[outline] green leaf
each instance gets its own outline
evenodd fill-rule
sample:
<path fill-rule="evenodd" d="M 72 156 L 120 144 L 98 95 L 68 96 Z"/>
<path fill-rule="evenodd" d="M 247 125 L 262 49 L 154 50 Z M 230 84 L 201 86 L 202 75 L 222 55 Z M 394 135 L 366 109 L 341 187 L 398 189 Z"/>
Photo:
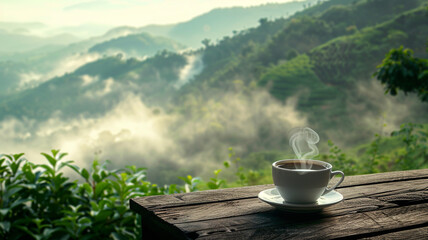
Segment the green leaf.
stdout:
<path fill-rule="evenodd" d="M 61 151 L 59 150 L 53 149 L 51 150 L 52 156 L 56 158 L 56 155 Z"/>
<path fill-rule="evenodd" d="M 109 209 L 103 209 L 105 210 L 101 210 L 95 217 L 95 221 L 100 221 L 105 222 L 106 219 L 113 214 L 113 211 Z"/>
<path fill-rule="evenodd" d="M 218 189 L 218 187 L 215 183 L 211 182 L 208 182 L 207 185 L 209 189 Z"/>
<path fill-rule="evenodd" d="M 53 167 L 54 168 L 55 168 L 57 161 L 55 158 L 45 153 L 41 153 L 49 162 Z M 53 149 L 52 151 L 54 151 Z"/>
<path fill-rule="evenodd" d="M 78 220 L 79 225 L 80 224 L 92 223 L 91 222 L 91 221 L 88 217 L 84 217 Z"/>
<path fill-rule="evenodd" d="M 92 174 L 92 178 L 96 183 L 97 181 L 97 183 L 101 181 L 101 180 L 100 176 L 96 173 L 95 172 Z"/>
<path fill-rule="evenodd" d="M 31 236 L 35 239 L 39 239 L 38 235 L 35 234 L 31 231 L 25 226 L 19 225 L 14 225 L 16 229 L 17 228 L 21 230 Z"/>
<path fill-rule="evenodd" d="M 120 184 L 116 181 L 111 181 L 110 183 L 116 192 L 119 193 L 121 192 L 121 188 Z"/>
<path fill-rule="evenodd" d="M 68 155 L 68 153 L 64 153 L 60 154 L 60 156 L 58 158 L 58 160 L 60 160 L 64 157 Z"/>
<path fill-rule="evenodd" d="M 222 170 L 223 169 L 218 169 L 214 171 L 214 174 L 217 176 Z"/>
<path fill-rule="evenodd" d="M 84 168 L 82 168 L 81 173 L 80 171 L 81 176 L 87 180 L 89 179 L 89 172 Z"/>
<path fill-rule="evenodd" d="M 25 159 L 17 159 L 19 160 L 14 159 L 10 165 L 10 167 L 12 171 L 13 175 L 14 175 L 18 172 L 19 166 L 20 168 L 21 163 L 25 161 Z"/>
<path fill-rule="evenodd" d="M 87 193 L 87 194 L 91 195 L 93 190 L 90 184 L 86 183 L 85 183 L 81 185 L 85 190 Z"/>
<path fill-rule="evenodd" d="M 11 208 L 2 208 L 4 209 L 0 209 L 0 214 L 3 216 L 7 215 L 10 209 Z"/>
<path fill-rule="evenodd" d="M 10 209 L 12 209 L 18 206 L 19 205 L 23 204 L 24 203 L 32 201 L 32 199 L 28 198 L 24 199 L 20 199 L 16 201 L 15 201 L 11 204 Z"/>
<path fill-rule="evenodd" d="M 97 160 L 94 160 L 92 166 L 92 168 L 95 169 L 93 170 L 98 169 L 99 163 Z"/>
<path fill-rule="evenodd" d="M 10 228 L 11 225 L 9 221 L 3 221 L 1 222 L 0 223 L 0 227 L 3 231 L 1 232 L 9 232 Z"/>
<path fill-rule="evenodd" d="M 131 173 L 136 173 L 137 171 L 137 169 L 135 165 L 130 165 L 132 166 L 127 166 L 125 167 L 131 170 Z"/>
<path fill-rule="evenodd" d="M 125 240 L 129 239 L 128 237 L 123 235 L 116 232 L 112 232 L 110 235 L 111 238 L 115 240 Z"/>
<path fill-rule="evenodd" d="M 40 166 L 38 167 L 44 168 L 46 173 L 50 176 L 54 176 L 55 174 L 55 172 L 53 168 L 45 164 L 41 164 L 37 166 Z"/>
<path fill-rule="evenodd" d="M 50 239 L 51 235 L 56 232 L 60 230 L 61 229 L 55 228 L 45 228 L 43 231 L 43 238 L 46 239 Z"/>
<path fill-rule="evenodd" d="M 182 177 L 177 177 L 180 179 L 184 181 L 185 183 L 190 184 L 191 184 L 191 182 L 188 178 Z"/>
<path fill-rule="evenodd" d="M 43 172 L 39 171 L 38 170 L 35 174 L 35 180 L 34 178 L 35 182 L 39 180 L 37 179 L 41 178 L 39 177 L 42 176 Z"/>
<path fill-rule="evenodd" d="M 61 169 L 65 166 L 73 166 L 69 164 L 74 162 L 70 160 L 69 161 L 61 162 L 57 170 L 59 171 Z"/>
<path fill-rule="evenodd" d="M 100 182 L 96 185 L 95 192 L 95 196 L 99 196 L 108 186 L 109 188 L 109 183 L 107 182 Z"/>
<path fill-rule="evenodd" d="M 115 207 L 117 212 L 122 215 L 128 211 L 128 208 L 125 206 L 117 206 Z"/>
<path fill-rule="evenodd" d="M 35 175 L 32 170 L 30 165 L 26 164 L 25 164 L 22 169 L 27 180 L 32 183 L 36 181 Z"/>
<path fill-rule="evenodd" d="M 24 154 L 25 153 L 21 153 L 17 154 L 14 154 L 13 157 L 16 161 L 17 160 L 21 158 Z"/>
<path fill-rule="evenodd" d="M 95 211 L 99 211 L 99 209 L 98 205 L 95 201 L 91 201 L 90 204 L 93 210 Z"/>
<path fill-rule="evenodd" d="M 107 177 L 108 177 L 108 173 L 105 171 L 101 171 L 101 178 L 104 179 Z"/>
<path fill-rule="evenodd" d="M 3 197 L 6 201 L 7 200 L 16 193 L 22 189 L 23 188 L 19 185 L 14 185 L 10 186 L 6 189 L 5 190 L 3 194 Z"/>
<path fill-rule="evenodd" d="M 230 167 L 230 163 L 228 161 L 224 161 L 223 164 L 226 168 L 229 168 Z"/>
<path fill-rule="evenodd" d="M 120 174 L 122 180 L 126 181 L 128 178 L 128 174 L 124 172 Z"/>

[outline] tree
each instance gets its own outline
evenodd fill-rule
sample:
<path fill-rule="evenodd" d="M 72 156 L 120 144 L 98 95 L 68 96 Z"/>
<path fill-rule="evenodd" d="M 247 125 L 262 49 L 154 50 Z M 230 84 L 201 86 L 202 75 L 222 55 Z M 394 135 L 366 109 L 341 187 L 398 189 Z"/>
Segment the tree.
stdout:
<path fill-rule="evenodd" d="M 208 48 L 210 45 L 211 41 L 208 39 L 203 39 L 201 43 L 206 47 L 204 48 Z"/>
<path fill-rule="evenodd" d="M 268 22 L 267 18 L 262 18 L 260 19 L 259 20 L 259 25 L 262 26 L 266 25 Z"/>
<path fill-rule="evenodd" d="M 386 93 L 390 93 L 392 95 L 396 95 L 399 89 L 405 93 L 416 93 L 421 100 L 421 101 L 428 102 L 428 59 L 425 59 L 413 57 L 413 51 L 410 49 L 403 49 L 402 45 L 400 48 L 390 50 L 383 61 L 382 64 L 377 67 L 378 69 L 374 74 L 375 77 L 385 85 Z"/>
<path fill-rule="evenodd" d="M 299 54 L 299 52 L 298 51 L 294 49 L 291 49 L 287 51 L 286 58 L 288 60 L 290 60 L 298 56 Z"/>

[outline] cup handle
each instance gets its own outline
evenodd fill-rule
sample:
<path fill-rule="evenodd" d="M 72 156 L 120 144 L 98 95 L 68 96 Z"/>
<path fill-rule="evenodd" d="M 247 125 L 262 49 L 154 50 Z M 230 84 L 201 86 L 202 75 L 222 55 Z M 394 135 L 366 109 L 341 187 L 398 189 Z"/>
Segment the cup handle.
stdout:
<path fill-rule="evenodd" d="M 345 174 L 341 171 L 333 171 L 331 175 L 330 180 L 336 175 L 340 174 L 341 176 L 341 178 L 333 187 L 329 188 L 327 186 L 323 194 L 321 195 L 324 195 L 332 191 L 333 190 L 343 182 Z"/>

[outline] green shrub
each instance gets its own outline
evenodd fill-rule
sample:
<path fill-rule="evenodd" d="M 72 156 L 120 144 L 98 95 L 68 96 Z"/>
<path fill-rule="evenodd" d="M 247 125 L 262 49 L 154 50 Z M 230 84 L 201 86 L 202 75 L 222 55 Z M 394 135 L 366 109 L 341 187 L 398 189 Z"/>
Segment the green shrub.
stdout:
<path fill-rule="evenodd" d="M 428 129 L 424 128 L 424 126 L 420 124 L 407 123 L 402 125 L 399 130 L 392 132 L 391 136 L 399 137 L 402 142 L 403 142 L 405 147 L 399 150 L 395 155 L 395 161 L 396 167 L 402 170 L 407 170 L 411 169 L 424 168 L 428 167 Z"/>
<path fill-rule="evenodd" d="M 405 170 L 428 168 L 428 131 L 427 127 L 421 124 L 406 123 L 401 125 L 399 130 L 393 131 L 389 137 L 383 137 L 375 133 L 375 138 L 370 143 L 357 147 L 364 152 L 358 158 L 344 152 L 337 146 L 330 141 L 329 142 L 330 149 L 329 154 L 321 154 L 321 160 L 329 162 L 337 169 L 341 169 L 346 175 L 364 174 L 381 172 Z"/>
<path fill-rule="evenodd" d="M 49 164 L 35 164 L 26 160 L 22 154 L 10 155 L 0 155 L 0 239 L 7 239 L 133 239 L 138 238 L 138 218 L 129 209 L 129 199 L 133 197 L 181 192 L 184 188 L 173 185 L 161 187 L 146 181 L 146 169 L 132 166 L 119 170 L 110 170 L 106 168 L 108 161 L 101 165 L 95 159 L 90 170 L 72 165 L 73 161 L 64 161 L 67 154 L 52 149 L 52 155 L 41 153 L 47 160 Z M 81 178 L 73 181 L 62 172 L 63 168 L 73 169 Z"/>

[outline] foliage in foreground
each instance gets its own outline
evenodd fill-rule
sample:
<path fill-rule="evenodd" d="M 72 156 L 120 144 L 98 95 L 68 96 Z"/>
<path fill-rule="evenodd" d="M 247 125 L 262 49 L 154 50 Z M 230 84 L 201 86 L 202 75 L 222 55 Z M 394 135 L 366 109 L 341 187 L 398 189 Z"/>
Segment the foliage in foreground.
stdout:
<path fill-rule="evenodd" d="M 146 176 L 146 169 L 131 166 L 118 170 L 107 170 L 107 162 L 101 164 L 95 159 L 90 169 L 80 168 L 65 160 L 67 154 L 54 150 L 49 154 L 42 153 L 48 164 L 34 164 L 25 159 L 23 154 L 7 155 L 0 155 L 0 239 L 139 239 L 139 218 L 129 210 L 129 199 L 134 197 L 185 192 L 226 187 L 271 183 L 270 168 L 271 158 L 281 156 L 274 154 L 265 158 L 264 169 L 252 170 L 243 167 L 245 161 L 252 160 L 239 158 L 231 147 L 229 153 L 229 160 L 224 162 L 225 170 L 232 171 L 235 181 L 229 182 L 219 177 L 222 169 L 214 170 L 214 176 L 207 182 L 191 176 L 180 177 L 184 182 L 183 186 L 172 185 L 158 186 L 147 181 Z M 347 175 L 422 168 L 428 168 L 428 130 L 423 125 L 413 124 L 403 124 L 401 129 L 392 133 L 391 137 L 383 137 L 376 135 L 375 140 L 362 148 L 363 154 L 357 158 L 344 152 L 330 141 L 330 153 L 319 156 L 321 160 L 327 161 L 333 164 L 335 169 L 343 170 Z M 79 179 L 73 180 L 64 175 L 64 170 L 77 173 Z"/>
<path fill-rule="evenodd" d="M 109 171 L 106 167 L 106 163 L 100 165 L 98 161 L 94 161 L 90 170 L 72 165 L 73 161 L 64 161 L 66 154 L 53 149 L 51 155 L 43 153 L 49 164 L 35 164 L 26 160 L 22 154 L 10 155 L 3 155 L 0 159 L 0 184 L 1 189 L 0 202 L 0 239 L 105 239 L 109 238 L 118 239 L 133 239 L 138 238 L 137 219 L 133 213 L 129 211 L 129 199 L 134 197 L 141 196 L 173 193 L 178 191 L 175 185 L 159 187 L 146 181 L 146 169 L 130 166 L 125 169 Z M 62 172 L 64 168 L 73 169 L 81 178 L 73 181 Z"/>
<path fill-rule="evenodd" d="M 393 171 L 417 169 L 424 168 L 428 168 L 428 129 L 420 124 L 409 123 L 401 125 L 400 130 L 392 132 L 390 137 L 383 137 L 376 133 L 375 139 L 358 150 L 363 153 L 354 155 L 345 153 L 338 147 L 329 140 L 330 149 L 329 154 L 324 154 L 320 156 L 321 160 L 329 162 L 337 169 L 342 169 L 345 175 L 366 174 Z"/>

